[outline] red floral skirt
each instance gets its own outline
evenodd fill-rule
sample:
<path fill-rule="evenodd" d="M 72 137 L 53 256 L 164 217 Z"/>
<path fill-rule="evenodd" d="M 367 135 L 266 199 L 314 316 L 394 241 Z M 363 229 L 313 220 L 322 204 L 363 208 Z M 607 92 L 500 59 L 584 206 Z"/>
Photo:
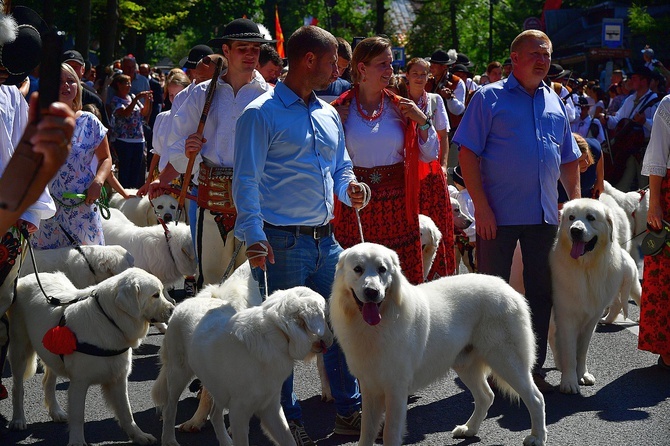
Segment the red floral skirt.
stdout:
<path fill-rule="evenodd" d="M 359 212 L 365 241 L 380 244 L 394 250 L 398 254 L 403 274 L 411 283 L 416 284 L 423 282 L 423 271 L 420 233 L 417 213 L 408 221 L 406 209 L 404 170 L 404 163 L 368 168 L 353 167 L 358 180 L 370 186 L 372 194 L 369 204 Z M 340 204 L 337 208 L 337 213 L 333 222 L 335 237 L 342 247 L 346 249 L 361 242 L 359 229 L 355 212 L 351 207 Z"/>
<path fill-rule="evenodd" d="M 653 353 L 666 355 L 670 354 L 670 248 L 666 245 L 660 253 L 654 256 L 645 256 L 640 315 L 638 349 L 648 351 Z M 668 170 L 661 186 L 661 205 L 664 210 L 663 219 L 670 222 L 670 170 Z"/>
<path fill-rule="evenodd" d="M 438 248 L 434 262 L 427 277 L 427 281 L 454 274 L 455 270 L 454 239 L 454 230 L 453 215 L 450 200 L 448 195 L 446 179 L 439 162 L 434 161 L 425 165 L 428 171 L 427 175 L 421 179 L 420 188 L 419 212 L 431 218 L 442 234 L 442 239 Z"/>

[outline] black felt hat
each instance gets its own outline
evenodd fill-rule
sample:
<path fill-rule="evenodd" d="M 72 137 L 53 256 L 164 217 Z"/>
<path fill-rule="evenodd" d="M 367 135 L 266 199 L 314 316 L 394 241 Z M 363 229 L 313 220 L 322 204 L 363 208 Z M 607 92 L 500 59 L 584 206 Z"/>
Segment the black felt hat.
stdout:
<path fill-rule="evenodd" d="M 446 65 L 453 65 L 456 61 L 456 59 L 448 54 L 446 50 L 438 49 L 427 59 L 431 63 Z"/>
<path fill-rule="evenodd" d="M 0 66 L 4 67 L 10 75 L 4 83 L 6 85 L 19 85 L 36 66 L 40 63 L 42 48 L 42 40 L 41 36 L 48 30 L 48 26 L 44 21 L 36 12 L 29 8 L 17 5 L 11 13 L 18 25 L 18 32 L 15 40 L 0 46 Z"/>
<path fill-rule="evenodd" d="M 264 43 L 273 43 L 277 41 L 275 40 L 266 39 L 261 33 L 257 24 L 250 20 L 245 18 L 240 18 L 232 21 L 225 26 L 222 36 L 209 41 L 208 44 L 213 47 L 221 47 L 224 41 L 229 40 Z"/>
<path fill-rule="evenodd" d="M 210 46 L 201 44 L 193 47 L 190 51 L 188 56 L 185 61 L 181 64 L 183 69 L 195 69 L 199 61 L 206 56 L 214 53 L 210 47 Z"/>

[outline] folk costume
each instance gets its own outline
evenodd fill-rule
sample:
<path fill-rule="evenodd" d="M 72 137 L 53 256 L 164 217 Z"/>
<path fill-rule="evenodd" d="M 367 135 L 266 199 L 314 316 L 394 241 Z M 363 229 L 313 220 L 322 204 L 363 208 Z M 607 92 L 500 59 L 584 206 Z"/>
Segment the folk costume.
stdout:
<path fill-rule="evenodd" d="M 336 99 L 333 104 L 349 106 L 350 112 L 344 125 L 347 149 L 354 165 L 354 172 L 359 182 L 367 183 L 371 189 L 371 199 L 367 207 L 359 211 L 365 241 L 382 244 L 398 252 L 403 273 L 411 283 L 417 284 L 423 282 L 422 254 L 418 219 L 420 186 L 419 161 L 428 162 L 436 160 L 439 147 L 436 131 L 431 126 L 428 141 L 420 143 L 415 122 L 409 122 L 402 116 L 397 107 L 400 97 L 386 89 L 381 92 L 383 96 L 379 112 L 369 116 L 361 109 L 357 99 L 358 86 L 356 86 Z M 334 228 L 336 238 L 344 249 L 361 242 L 357 219 L 354 209 L 338 204 L 335 215 Z M 432 195 L 421 199 L 431 199 Z"/>

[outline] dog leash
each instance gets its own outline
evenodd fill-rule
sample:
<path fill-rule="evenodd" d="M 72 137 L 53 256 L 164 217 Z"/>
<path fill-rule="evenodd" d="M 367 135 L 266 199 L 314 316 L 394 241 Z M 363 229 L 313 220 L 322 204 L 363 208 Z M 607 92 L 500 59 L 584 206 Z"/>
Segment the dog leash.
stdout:
<path fill-rule="evenodd" d="M 111 214 L 109 208 L 109 202 L 106 190 L 105 188 L 102 188 L 100 197 L 93 202 L 98 205 L 100 211 L 101 217 L 106 220 L 110 220 Z M 62 202 L 52 195 L 52 198 L 61 206 L 65 208 L 72 208 L 76 207 L 84 203 L 87 195 L 83 193 L 63 192 L 62 198 L 69 199 L 78 199 L 81 200 L 72 205 L 68 205 Z"/>
<path fill-rule="evenodd" d="M 361 243 L 365 243 L 363 231 L 362 224 L 359 211 L 366 207 L 368 205 L 371 198 L 371 188 L 365 183 L 361 182 L 359 183 L 360 191 L 364 193 L 363 201 L 363 205 L 359 209 L 355 209 L 355 211 L 361 242 Z"/>
<path fill-rule="evenodd" d="M 241 241 L 238 246 L 237 242 L 237 239 L 233 237 L 233 242 L 236 247 L 234 251 L 233 255 L 225 271 L 221 281 L 220 280 L 220 284 L 221 284 L 226 281 L 235 263 L 235 261 L 240 252 L 243 245 Z"/>

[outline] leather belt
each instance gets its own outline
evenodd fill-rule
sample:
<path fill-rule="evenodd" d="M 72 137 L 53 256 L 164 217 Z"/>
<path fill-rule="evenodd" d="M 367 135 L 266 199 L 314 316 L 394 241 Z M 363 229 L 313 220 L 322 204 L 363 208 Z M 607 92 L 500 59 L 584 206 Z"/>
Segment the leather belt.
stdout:
<path fill-rule="evenodd" d="M 293 233 L 296 235 L 307 235 L 317 240 L 331 236 L 333 227 L 331 223 L 321 226 L 304 226 L 300 225 L 280 226 L 273 225 L 266 222 L 264 222 L 264 228 L 274 229 Z"/>

